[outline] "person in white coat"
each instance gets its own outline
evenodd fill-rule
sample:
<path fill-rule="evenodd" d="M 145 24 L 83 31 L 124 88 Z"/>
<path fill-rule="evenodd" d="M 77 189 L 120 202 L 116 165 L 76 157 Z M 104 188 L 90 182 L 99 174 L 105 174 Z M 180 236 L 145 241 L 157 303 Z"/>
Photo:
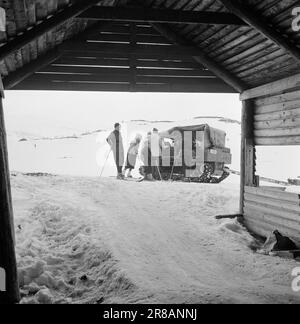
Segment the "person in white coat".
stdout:
<path fill-rule="evenodd" d="M 162 154 L 162 149 L 163 141 L 159 134 L 159 133 L 158 129 L 154 128 L 151 137 L 151 159 L 152 173 L 153 175 L 156 171 L 157 170 L 159 174 L 160 178 L 161 178 L 160 170 L 159 166 L 160 160 L 160 158 Z"/>
<path fill-rule="evenodd" d="M 130 146 L 128 150 L 126 163 L 125 168 L 125 176 L 129 177 L 127 178 L 132 178 L 132 171 L 135 168 L 140 146 L 142 139 L 142 135 L 138 134 L 137 134 L 135 138 L 130 144 Z"/>

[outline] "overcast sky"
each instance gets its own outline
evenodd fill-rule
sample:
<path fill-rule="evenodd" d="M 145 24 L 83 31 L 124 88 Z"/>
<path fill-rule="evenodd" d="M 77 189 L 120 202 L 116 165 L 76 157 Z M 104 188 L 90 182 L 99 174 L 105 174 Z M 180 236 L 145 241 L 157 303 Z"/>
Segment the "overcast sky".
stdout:
<path fill-rule="evenodd" d="M 240 120 L 241 112 L 241 104 L 237 95 L 227 94 L 223 95 L 215 94 L 160 94 L 126 93 L 50 92 L 31 92 L 7 91 L 4 106 L 6 117 L 7 129 L 12 130 L 25 131 L 35 133 L 39 133 L 45 129 L 55 131 L 59 129 L 72 130 L 92 130 L 102 128 L 110 128 L 113 123 L 117 121 L 126 121 L 134 119 L 159 120 L 179 120 L 186 119 L 198 116 L 223 116 L 229 118 Z"/>

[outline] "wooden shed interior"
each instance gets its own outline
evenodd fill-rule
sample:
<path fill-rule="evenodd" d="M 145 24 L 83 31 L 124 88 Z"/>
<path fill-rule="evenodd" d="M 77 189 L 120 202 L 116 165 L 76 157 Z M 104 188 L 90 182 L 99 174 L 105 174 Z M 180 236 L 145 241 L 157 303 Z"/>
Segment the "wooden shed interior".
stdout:
<path fill-rule="evenodd" d="M 34 90 L 156 92 L 236 93 L 240 93 L 243 107 L 242 130 L 241 181 L 241 200 L 240 211 L 244 216 L 245 223 L 252 232 L 264 236 L 277 229 L 300 243 L 300 195 L 259 186 L 259 179 L 256 175 L 256 146 L 300 145 L 300 33 L 293 30 L 293 9 L 300 6 L 298 0 L 90 0 L 0 0 L 0 6 L 6 12 L 6 31 L 0 31 L 0 72 L 5 90 Z M 6 138 L 1 97 L 0 115 L 0 267 L 7 271 L 7 291 L 0 294 L 0 302 L 13 303 L 19 301 L 17 271 L 14 248 L 13 214 L 10 188 Z"/>

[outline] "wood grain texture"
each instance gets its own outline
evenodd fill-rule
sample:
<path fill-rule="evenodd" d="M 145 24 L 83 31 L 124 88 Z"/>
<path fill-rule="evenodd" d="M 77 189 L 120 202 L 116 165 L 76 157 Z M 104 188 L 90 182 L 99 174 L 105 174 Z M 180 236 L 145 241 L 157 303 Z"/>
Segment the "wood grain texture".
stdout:
<path fill-rule="evenodd" d="M 264 37 L 258 29 L 250 26 L 232 26 L 224 24 L 219 25 L 213 24 L 188 24 L 189 20 L 176 21 L 168 26 L 174 33 L 185 39 L 198 48 L 209 58 L 229 74 L 240 80 L 249 88 L 253 88 L 275 80 L 279 80 L 300 72 L 300 65 L 295 61 L 287 47 L 282 48 L 276 40 Z M 0 5 L 6 10 L 7 18 L 7 32 L 0 35 L 0 44 L 12 44 L 21 33 L 28 33 L 28 27 L 36 28 L 38 23 L 45 23 L 49 15 L 56 15 L 59 10 L 65 9 L 70 4 L 70 0 L 16 0 L 10 1 L 0 0 Z M 0 72 L 5 76 L 20 69 L 31 61 L 36 59 L 66 40 L 75 36 L 93 24 L 85 19 L 75 20 L 71 20 L 55 28 L 45 35 L 39 35 L 38 39 L 25 46 L 23 46 L 0 62 Z M 300 47 L 300 35 L 292 31 L 291 26 L 292 18 L 291 9 L 299 4 L 297 0 L 264 0 L 260 1 L 244 0 L 242 4 L 256 14 L 263 23 L 267 22 L 284 40 L 288 40 L 296 50 L 296 56 Z M 212 12 L 217 17 L 228 17 L 231 13 L 224 7 L 220 1 L 210 0 L 167 0 L 146 0 L 141 3 L 150 8 L 149 12 L 160 9 L 181 11 L 183 16 L 196 17 L 202 12 Z M 160 42 L 165 41 L 155 31 L 144 23 L 138 23 L 137 30 L 137 41 L 144 44 L 154 41 Z M 114 33 L 102 35 L 103 40 L 107 41 L 126 40 L 130 35 L 129 25 L 121 22 L 113 26 Z M 103 6 L 126 5 L 126 2 L 109 0 L 101 2 Z M 127 7 L 128 14 L 133 15 L 134 9 L 131 13 Z M 123 9 L 114 8 L 119 12 Z"/>
<path fill-rule="evenodd" d="M 296 243 L 300 244 L 300 195 L 286 192 L 279 189 L 268 189 L 267 187 L 261 188 L 257 188 L 245 187 L 245 200 L 244 219 L 245 223 L 250 230 L 255 233 L 262 236 L 267 237 L 275 230 L 279 230 L 283 234 L 293 239 Z"/>
<path fill-rule="evenodd" d="M 0 293 L 0 304 L 8 304 L 17 303 L 20 299 L 17 274 L 17 269 L 14 242 L 14 230 L 13 213 L 11 193 L 10 182 L 10 176 L 8 164 L 8 159 L 6 135 L 4 120 L 4 115 L 2 103 L 2 99 L 0 96 L 0 267 L 6 271 L 6 292 Z"/>

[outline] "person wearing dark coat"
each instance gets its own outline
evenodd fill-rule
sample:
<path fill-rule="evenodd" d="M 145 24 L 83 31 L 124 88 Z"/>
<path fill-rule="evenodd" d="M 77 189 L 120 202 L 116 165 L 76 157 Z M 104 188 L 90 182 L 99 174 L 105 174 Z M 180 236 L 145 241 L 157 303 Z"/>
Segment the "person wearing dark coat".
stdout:
<path fill-rule="evenodd" d="M 122 172 L 125 158 L 124 157 L 124 148 L 123 141 L 121 133 L 121 125 L 117 122 L 114 126 L 114 131 L 108 136 L 107 141 L 110 146 L 114 156 L 114 158 L 116 165 L 118 174 L 117 179 L 124 179 L 124 176 Z"/>

